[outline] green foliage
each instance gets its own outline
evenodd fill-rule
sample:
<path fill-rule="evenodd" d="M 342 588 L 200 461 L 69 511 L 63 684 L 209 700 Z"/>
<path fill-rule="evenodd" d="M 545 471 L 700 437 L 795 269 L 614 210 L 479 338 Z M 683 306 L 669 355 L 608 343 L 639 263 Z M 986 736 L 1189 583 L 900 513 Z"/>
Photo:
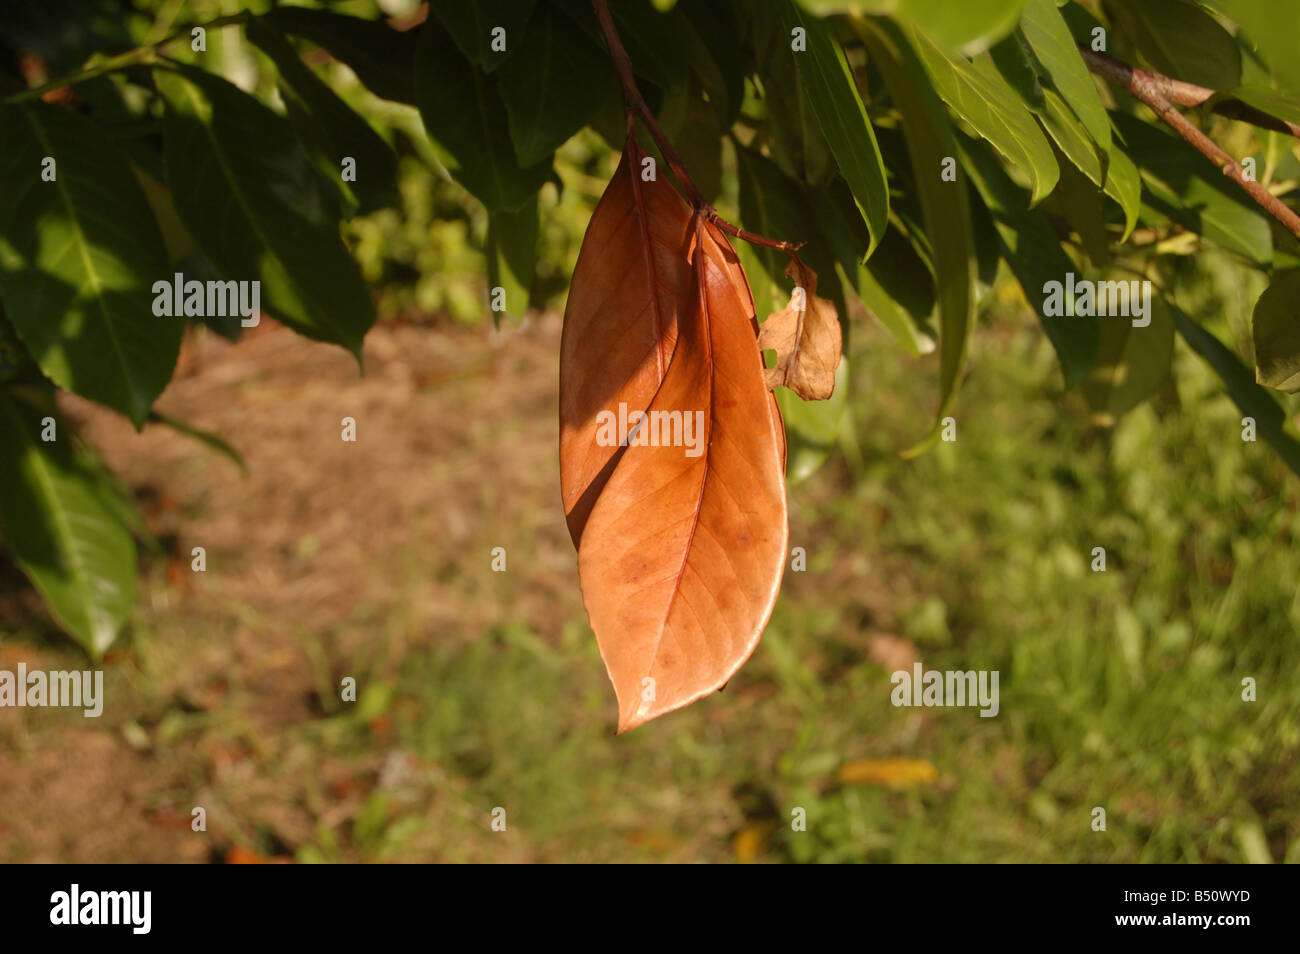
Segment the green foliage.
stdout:
<path fill-rule="evenodd" d="M 1300 242 L 1125 91 L 1103 86 L 1075 44 L 1105 41 L 1106 53 L 1218 92 L 1191 120 L 1235 156 L 1258 160 L 1258 181 L 1292 206 L 1300 171 L 1294 138 L 1229 121 L 1209 111 L 1236 102 L 1294 123 L 1300 112 L 1295 5 L 1234 0 L 1086 3 L 1039 0 L 682 0 L 674 4 L 619 0 L 611 10 L 641 91 L 704 196 L 752 231 L 799 243 L 850 334 L 859 308 L 938 376 L 938 389 L 919 421 L 959 414 L 971 331 L 1015 279 L 1055 353 L 1060 375 L 1050 387 L 1112 424 L 1179 383 L 1174 330 L 1221 375 L 1228 395 L 1258 413 L 1261 435 L 1293 465 L 1294 273 L 1300 265 Z M 554 305 L 562 298 L 586 219 L 627 131 L 617 76 L 589 0 L 434 0 L 423 23 L 405 14 L 390 23 L 375 2 L 282 6 L 255 0 L 241 13 L 198 3 L 195 16 L 210 13 L 206 49 L 196 50 L 174 4 L 92 0 L 93 14 L 70 26 L 35 0 L 21 0 L 0 13 L 0 303 L 0 395 L 44 380 L 121 412 L 142 427 L 171 375 L 185 326 L 200 323 L 234 338 L 238 320 L 152 315 L 153 286 L 179 271 L 202 281 L 259 281 L 266 312 L 306 336 L 341 345 L 358 356 L 377 311 L 435 310 L 469 322 Z M 1047 315 L 1046 286 L 1072 273 L 1084 281 L 1153 280 L 1156 300 L 1147 326 L 1112 317 Z M 1193 257 L 1221 254 L 1238 292 L 1224 301 L 1231 333 L 1206 329 L 1181 298 Z M 793 450 L 819 463 L 850 417 L 840 407 L 796 410 L 785 395 Z M 781 255 L 741 246 L 760 315 L 780 307 L 789 288 Z M 73 633 L 97 646 L 114 613 L 100 614 L 92 640 L 86 614 L 55 607 Z M 39 177 L 46 156 L 56 160 L 57 179 Z M 30 52 L 46 75 L 18 69 Z M 493 309 L 492 288 L 504 292 L 504 312 Z M 643 129 L 644 148 L 663 158 Z"/>
<path fill-rule="evenodd" d="M 99 657 L 111 644 L 133 609 L 136 565 L 135 545 L 121 517 L 123 503 L 112 499 L 113 489 L 71 445 L 64 424 L 55 419 L 51 402 L 24 389 L 0 389 L 0 497 L 0 526 L 13 557 L 45 599 L 54 617 L 92 656 Z M 61 425 L 65 436 L 57 436 Z"/>
<path fill-rule="evenodd" d="M 927 233 L 931 240 L 940 322 L 940 399 L 934 427 L 926 440 L 904 453 L 913 457 L 938 439 L 943 422 L 954 402 L 971 331 L 975 273 L 974 238 L 966 187 L 953 176 L 935 175 L 935 169 L 942 170 L 945 160 L 955 164 L 956 140 L 939 97 L 926 81 L 924 69 L 899 28 L 886 22 L 874 22 L 863 29 L 864 40 L 900 110 Z"/>
<path fill-rule="evenodd" d="M 1273 282 L 1257 300 L 1252 317 L 1252 323 L 1257 369 L 1257 380 L 1262 384 L 1284 391 L 1294 391 L 1300 388 L 1300 325 L 1297 321 L 1297 304 L 1300 300 L 1300 270 L 1290 270 L 1278 274 Z"/>
<path fill-rule="evenodd" d="M 330 194 L 295 136 L 290 123 L 228 81 L 192 67 L 157 70 L 157 86 L 166 103 L 164 158 L 168 183 L 179 217 L 222 275 L 255 275 L 262 283 L 262 294 L 269 311 L 308 337 L 339 343 L 360 357 L 362 338 L 374 319 L 373 306 L 359 271 L 338 235 L 338 193 Z"/>
<path fill-rule="evenodd" d="M 106 137 L 97 124 L 69 110 L 41 103 L 25 103 L 0 107 L 0 176 L 13 185 L 0 191 L 0 290 L 6 313 L 24 346 L 54 383 L 127 414 L 139 428 L 144 423 L 152 403 L 171 377 L 181 336 L 181 321 L 147 323 L 152 282 L 169 274 L 163 242 L 144 195 L 120 149 Z M 40 181 L 41 169 L 52 168 L 55 181 Z"/>
<path fill-rule="evenodd" d="M 889 207 L 885 168 L 873 130 L 844 52 L 825 23 L 804 15 L 788 0 L 781 21 L 785 28 L 783 34 L 790 37 L 795 29 L 806 30 L 807 51 L 795 52 L 793 39 L 781 53 L 794 58 L 797 70 L 830 150 L 861 211 L 872 240 L 863 257 L 868 257 L 884 232 Z"/>

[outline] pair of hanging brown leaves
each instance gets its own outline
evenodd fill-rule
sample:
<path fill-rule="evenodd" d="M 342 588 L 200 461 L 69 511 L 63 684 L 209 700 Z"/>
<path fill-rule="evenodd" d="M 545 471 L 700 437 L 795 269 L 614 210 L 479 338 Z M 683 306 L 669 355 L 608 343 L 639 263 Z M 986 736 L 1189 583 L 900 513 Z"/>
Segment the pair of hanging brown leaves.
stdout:
<path fill-rule="evenodd" d="M 720 689 L 752 653 L 773 609 L 786 559 L 785 432 L 772 387 L 784 383 L 808 400 L 829 397 L 840 350 L 840 330 L 834 305 L 815 296 L 816 276 L 792 255 L 791 272 L 797 284 L 789 307 L 768 318 L 760 334 L 748 281 L 725 234 L 704 215 L 693 211 L 663 177 L 642 176 L 644 153 L 630 134 L 619 166 L 591 218 L 575 270 L 564 316 L 560 374 L 560 459 L 563 502 L 575 547 L 584 602 L 618 700 L 619 733 Z M 761 347 L 777 350 L 777 366 L 765 370 Z"/>

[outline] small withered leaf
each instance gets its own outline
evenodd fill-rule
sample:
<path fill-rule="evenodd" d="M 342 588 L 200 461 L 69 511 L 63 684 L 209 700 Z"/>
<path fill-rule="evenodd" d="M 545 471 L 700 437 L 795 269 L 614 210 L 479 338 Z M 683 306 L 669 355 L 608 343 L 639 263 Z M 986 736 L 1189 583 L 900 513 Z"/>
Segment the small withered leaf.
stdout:
<path fill-rule="evenodd" d="M 776 366 L 764 370 L 767 387 L 787 386 L 804 400 L 825 400 L 833 394 L 835 373 L 841 357 L 842 337 L 837 310 L 832 302 L 817 295 L 817 274 L 793 254 L 785 273 L 796 281 L 790 301 L 784 309 L 769 316 L 760 328 L 758 343 L 761 349 L 777 351 Z"/>

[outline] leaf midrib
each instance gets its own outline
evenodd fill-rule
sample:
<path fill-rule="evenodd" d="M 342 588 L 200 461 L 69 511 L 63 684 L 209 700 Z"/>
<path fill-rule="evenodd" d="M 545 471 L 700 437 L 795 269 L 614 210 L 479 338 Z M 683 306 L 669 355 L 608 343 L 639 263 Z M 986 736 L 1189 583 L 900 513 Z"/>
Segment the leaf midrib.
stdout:
<path fill-rule="evenodd" d="M 132 383 L 130 368 L 121 349 L 115 327 L 103 297 L 101 281 L 91 259 L 76 209 L 64 181 L 59 179 L 56 173 L 53 181 L 69 216 L 75 241 L 96 302 L 103 316 L 108 336 L 112 344 L 115 357 L 122 370 L 133 419 L 137 417 L 137 412 L 145 409 L 140 407 L 136 389 Z M 39 123 L 33 115 L 31 108 L 24 105 L 21 109 L 46 155 L 54 155 L 54 149 Z"/>

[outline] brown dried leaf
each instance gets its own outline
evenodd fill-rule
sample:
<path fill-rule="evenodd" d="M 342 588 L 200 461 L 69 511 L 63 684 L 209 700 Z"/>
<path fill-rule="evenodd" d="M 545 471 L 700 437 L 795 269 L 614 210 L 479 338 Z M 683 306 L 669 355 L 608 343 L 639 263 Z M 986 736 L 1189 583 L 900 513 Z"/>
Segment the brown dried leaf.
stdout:
<path fill-rule="evenodd" d="M 752 296 L 738 261 L 724 234 L 697 215 L 690 223 L 688 253 L 690 284 L 677 309 L 678 337 L 666 374 L 648 406 L 649 420 L 667 421 L 674 411 L 703 427 L 696 440 L 675 445 L 646 425 L 616 459 L 580 534 L 579 567 L 584 603 L 618 698 L 620 733 L 690 703 L 725 684 L 752 652 L 772 611 L 784 566 L 787 526 L 780 416 L 763 379 L 762 359 L 754 333 Z M 583 462 L 591 458 L 575 432 L 561 448 Z M 614 397 L 626 393 L 612 374 L 603 392 Z M 648 357 L 619 361 L 642 370 Z M 589 442 L 595 435 L 590 427 L 580 432 Z M 577 388 L 580 379 L 570 374 L 569 385 Z M 766 401 L 769 413 L 754 413 Z M 620 360 L 611 350 L 604 362 Z"/>
<path fill-rule="evenodd" d="M 795 280 L 796 285 L 786 308 L 769 316 L 761 326 L 758 342 L 761 350 L 773 349 L 778 353 L 776 366 L 764 370 L 767 387 L 787 386 L 804 400 L 825 400 L 833 394 L 835 370 L 841 358 L 842 339 L 837 310 L 832 302 L 816 295 L 818 275 L 793 254 L 786 274 Z"/>
<path fill-rule="evenodd" d="M 649 182 L 642 180 L 643 151 L 630 135 L 619 165 L 589 223 L 576 266 L 565 311 L 561 347 L 560 380 L 560 454 L 562 497 L 571 536 L 578 546 L 590 511 L 625 448 L 598 443 L 598 413 L 626 405 L 628 414 L 645 411 L 666 373 L 676 341 L 679 302 L 689 301 L 692 277 L 686 251 L 692 211 L 663 176 Z"/>

